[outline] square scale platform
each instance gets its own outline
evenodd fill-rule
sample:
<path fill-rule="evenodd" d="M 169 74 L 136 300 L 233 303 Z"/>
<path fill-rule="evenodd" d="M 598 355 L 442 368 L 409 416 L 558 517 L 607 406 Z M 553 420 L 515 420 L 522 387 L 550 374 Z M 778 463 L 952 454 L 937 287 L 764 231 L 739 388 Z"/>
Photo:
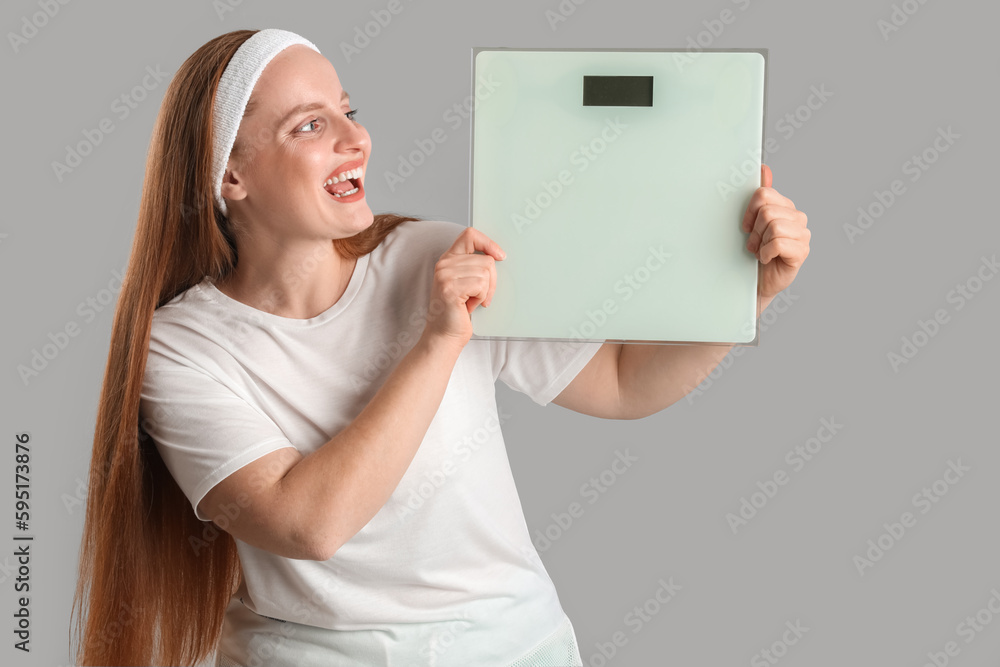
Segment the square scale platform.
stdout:
<path fill-rule="evenodd" d="M 758 259 L 744 247 L 747 237 L 739 223 L 759 183 L 766 97 L 766 49 L 688 51 L 676 49 L 519 49 L 473 48 L 473 93 L 470 222 L 505 249 L 508 258 L 497 262 L 497 286 L 491 306 L 471 313 L 475 338 L 496 338 L 757 345 Z"/>

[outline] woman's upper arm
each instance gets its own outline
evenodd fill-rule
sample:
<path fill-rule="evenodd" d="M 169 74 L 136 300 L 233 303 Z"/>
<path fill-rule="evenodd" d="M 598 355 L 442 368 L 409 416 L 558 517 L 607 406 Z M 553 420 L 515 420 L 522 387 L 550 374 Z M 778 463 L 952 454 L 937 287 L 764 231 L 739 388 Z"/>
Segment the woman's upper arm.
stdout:
<path fill-rule="evenodd" d="M 323 545 L 314 543 L 313 536 L 317 533 L 304 526 L 298 526 L 293 519 L 299 514 L 289 507 L 280 481 L 304 457 L 295 447 L 285 447 L 269 453 L 233 472 L 210 489 L 198 504 L 198 510 L 201 515 L 210 517 L 215 524 L 236 538 L 253 546 L 290 558 L 318 560 L 323 556 Z"/>
<path fill-rule="evenodd" d="M 211 521 L 237 538 L 272 552 L 297 558 L 308 558 L 316 554 L 316 549 L 309 534 L 299 530 L 285 506 L 280 480 L 303 457 L 264 408 L 244 396 L 239 388 L 198 369 L 177 365 L 167 367 L 160 359 L 157 368 L 147 368 L 140 398 L 140 425 L 153 441 L 164 463 L 200 520 Z"/>

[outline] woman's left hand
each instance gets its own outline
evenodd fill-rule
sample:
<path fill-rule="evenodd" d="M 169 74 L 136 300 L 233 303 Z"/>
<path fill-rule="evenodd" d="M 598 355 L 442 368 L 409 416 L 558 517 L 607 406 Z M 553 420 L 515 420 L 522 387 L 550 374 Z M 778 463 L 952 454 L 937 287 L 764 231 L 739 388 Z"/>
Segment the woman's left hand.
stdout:
<path fill-rule="evenodd" d="M 791 284 L 808 254 L 811 233 L 807 227 L 807 217 L 805 213 L 796 209 L 794 203 L 771 187 L 772 173 L 768 166 L 762 164 L 762 186 L 754 192 L 742 222 L 742 230 L 749 233 L 746 248 L 754 254 L 763 265 L 758 293 L 762 299 L 771 299 Z"/>

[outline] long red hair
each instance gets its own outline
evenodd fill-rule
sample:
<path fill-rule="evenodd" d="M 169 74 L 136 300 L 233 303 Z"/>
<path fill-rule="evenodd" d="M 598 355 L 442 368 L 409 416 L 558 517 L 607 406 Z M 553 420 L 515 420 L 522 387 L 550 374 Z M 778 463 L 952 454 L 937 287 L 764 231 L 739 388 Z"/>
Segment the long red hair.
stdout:
<path fill-rule="evenodd" d="M 168 85 L 151 137 L 135 236 L 113 319 L 111 338 L 97 415 L 83 533 L 71 631 L 78 639 L 75 665 L 193 665 L 210 658 L 218 643 L 226 608 L 242 574 L 233 537 L 214 526 L 219 536 L 192 549 L 189 540 L 203 538 L 206 524 L 197 519 L 186 497 L 173 479 L 139 420 L 139 405 L 154 310 L 209 275 L 219 280 L 234 268 L 238 259 L 233 229 L 213 201 L 211 182 L 213 136 L 212 109 L 219 79 L 237 48 L 257 30 L 239 30 L 220 35 L 203 45 L 182 64 Z M 375 248 L 396 225 L 415 218 L 381 213 L 369 228 L 350 238 L 332 240 L 343 257 L 361 257 Z"/>

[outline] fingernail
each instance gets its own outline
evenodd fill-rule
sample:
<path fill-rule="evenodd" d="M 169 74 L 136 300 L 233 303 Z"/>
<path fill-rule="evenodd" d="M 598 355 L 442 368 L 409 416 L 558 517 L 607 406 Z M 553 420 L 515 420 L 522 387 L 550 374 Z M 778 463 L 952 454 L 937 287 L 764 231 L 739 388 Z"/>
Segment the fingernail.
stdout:
<path fill-rule="evenodd" d="M 505 259 L 506 257 L 506 252 L 501 249 L 499 249 L 499 251 L 501 259 Z"/>

